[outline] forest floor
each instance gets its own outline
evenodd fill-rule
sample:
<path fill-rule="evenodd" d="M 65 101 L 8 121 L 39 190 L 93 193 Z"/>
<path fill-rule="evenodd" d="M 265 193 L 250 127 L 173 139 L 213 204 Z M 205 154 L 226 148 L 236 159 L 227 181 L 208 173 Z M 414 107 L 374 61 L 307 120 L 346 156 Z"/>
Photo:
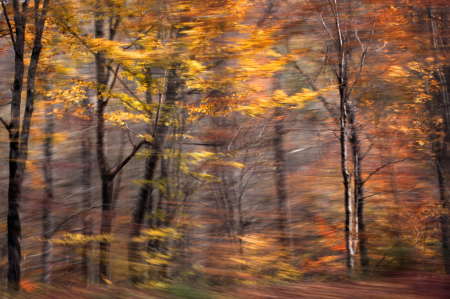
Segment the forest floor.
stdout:
<path fill-rule="evenodd" d="M 249 299 L 308 298 L 324 299 L 335 298 L 387 298 L 394 299 L 398 298 L 419 299 L 425 299 L 450 298 L 450 277 L 438 274 L 424 274 L 410 273 L 406 275 L 383 278 L 347 281 L 307 282 L 286 285 L 246 286 L 237 286 L 219 290 L 220 289 L 205 291 L 195 290 L 183 287 L 165 292 L 112 286 L 106 287 L 86 287 L 74 285 L 57 285 L 46 288 L 38 287 L 32 287 L 25 285 L 19 295 L 9 296 L 4 293 L 0 294 L 6 298 L 35 298 L 58 299 L 89 298 L 104 299 L 108 298 L 127 299 L 159 298 L 164 299 Z"/>

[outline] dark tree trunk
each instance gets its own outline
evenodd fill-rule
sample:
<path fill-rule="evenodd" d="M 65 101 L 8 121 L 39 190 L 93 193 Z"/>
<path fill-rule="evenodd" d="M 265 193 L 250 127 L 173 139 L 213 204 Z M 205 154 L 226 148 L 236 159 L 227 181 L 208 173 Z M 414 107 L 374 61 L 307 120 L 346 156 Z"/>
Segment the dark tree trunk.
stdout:
<path fill-rule="evenodd" d="M 447 187 L 446 177 L 444 169 L 444 160 L 442 150 L 436 147 L 435 152 L 435 161 L 437 169 L 440 192 L 440 199 L 444 212 L 448 208 L 449 204 L 448 192 Z M 449 228 L 449 217 L 447 212 L 445 212 L 440 216 L 442 239 L 442 243 L 445 273 L 450 275 L 450 251 Z"/>
<path fill-rule="evenodd" d="M 114 217 L 113 190 L 114 178 L 118 172 L 112 170 L 108 163 L 107 158 L 105 144 L 105 136 L 106 132 L 104 115 L 109 100 L 102 97 L 102 89 L 106 88 L 109 80 L 104 53 L 100 52 L 95 54 L 96 78 L 97 82 L 100 86 L 97 92 L 97 123 L 96 134 L 97 138 L 96 151 L 98 165 L 101 178 L 101 184 L 102 212 L 100 230 L 102 236 L 99 245 L 100 249 L 99 258 L 99 279 L 100 283 L 106 283 L 111 280 L 110 263 L 111 232 Z M 102 5 L 106 3 L 98 2 L 96 6 L 97 10 L 95 14 L 94 31 L 96 38 L 104 38 L 104 20 L 105 16 Z M 114 38 L 115 29 L 110 28 L 110 39 Z"/>
<path fill-rule="evenodd" d="M 110 245 L 110 235 L 112 223 L 113 212 L 112 199 L 113 181 L 114 177 L 112 176 L 106 160 L 105 143 L 105 125 L 104 116 L 106 104 L 98 93 L 97 125 L 97 143 L 96 148 L 98 165 L 101 177 L 101 190 L 102 208 L 100 232 L 102 236 L 100 243 L 99 264 L 99 279 L 100 283 L 111 280 L 110 273 L 110 263 L 109 259 Z M 97 69 L 103 69 L 103 65 L 101 65 L 100 58 L 97 58 Z M 103 73 L 98 71 L 97 76 L 97 80 L 101 83 Z"/>
<path fill-rule="evenodd" d="M 102 200 L 102 211 L 100 232 L 102 236 L 100 243 L 99 266 L 99 278 L 101 283 L 105 283 L 111 280 L 110 265 L 110 258 L 111 236 L 113 221 L 115 215 L 113 198 L 114 182 L 115 177 L 132 158 L 142 146 L 148 142 L 142 141 L 137 145 L 133 147 L 133 151 L 114 169 L 111 170 L 106 159 L 105 147 L 105 143 L 104 110 L 107 102 L 101 102 L 98 111 L 97 116 L 97 158 L 101 176 L 102 186 L 101 194 Z"/>
<path fill-rule="evenodd" d="M 161 168 L 161 173 L 159 181 L 165 186 L 159 190 L 159 194 L 158 211 L 162 217 L 158 217 L 157 222 L 157 228 L 164 228 L 169 227 L 170 223 L 170 217 L 168 209 L 168 201 L 171 197 L 169 179 L 169 166 L 170 160 L 165 158 L 160 158 Z M 155 244 L 154 250 L 160 253 L 167 254 L 169 251 L 169 239 L 167 239 L 165 243 L 160 241 Z M 168 279 L 167 272 L 168 268 L 168 264 L 163 264 L 159 270 L 159 277 L 163 279 Z"/>
<path fill-rule="evenodd" d="M 19 164 L 24 163 L 19 160 L 19 136 L 21 96 L 23 86 L 24 68 L 24 48 L 25 30 L 27 7 L 23 6 L 23 16 L 20 9 L 18 0 L 13 1 L 14 13 L 14 19 L 16 27 L 15 42 L 15 73 L 12 91 L 11 118 L 9 125 L 9 141 L 10 145 L 9 164 L 8 212 L 7 219 L 8 235 L 7 233 L 8 252 L 8 284 L 11 289 L 19 290 L 20 278 L 21 250 L 20 244 L 21 232 L 21 228 L 19 211 L 21 195 L 22 176 Z"/>
<path fill-rule="evenodd" d="M 152 183 L 155 171 L 156 164 L 159 156 L 154 153 L 157 147 L 153 146 L 152 155 L 146 159 L 143 188 L 141 187 L 139 195 L 134 207 L 132 218 L 130 238 L 131 240 L 128 245 L 128 255 L 129 269 L 132 283 L 137 284 L 143 282 L 144 275 L 139 269 L 141 261 L 142 262 L 140 254 L 140 242 L 132 239 L 140 236 L 140 234 L 146 209 L 149 209 L 149 213 L 151 213 L 153 208 L 153 202 L 152 197 L 153 187 Z"/>
<path fill-rule="evenodd" d="M 53 159 L 52 146 L 52 141 L 54 130 L 53 131 L 54 123 L 54 118 L 52 114 L 51 104 L 49 102 L 46 111 L 46 125 L 45 134 L 46 134 L 44 146 L 44 152 L 45 156 L 44 161 L 45 193 L 43 203 L 43 214 L 42 218 L 43 224 L 43 254 L 42 258 L 43 268 L 43 276 L 42 278 L 43 282 L 48 284 L 51 280 L 52 256 L 52 250 L 53 248 L 51 240 L 53 232 L 53 202 L 54 198 L 53 189 L 53 176 L 51 163 Z"/>
<path fill-rule="evenodd" d="M 445 273 L 450 275 L 450 254 L 449 223 L 449 217 L 446 209 L 449 205 L 449 193 L 447 186 L 445 168 L 445 160 L 447 156 L 447 145 L 444 138 L 443 140 L 437 137 L 437 134 L 440 129 L 435 126 L 434 122 L 430 121 L 429 124 L 431 133 L 430 138 L 432 142 L 432 149 L 435 157 L 435 163 L 437 170 L 440 193 L 440 198 L 441 204 L 444 209 L 444 213 L 440 216 L 441 224 L 442 240 L 443 254 Z M 435 105 L 439 106 L 443 106 L 442 99 L 438 98 L 427 102 L 427 106 L 430 119 L 439 114 L 439 109 L 436 109 Z M 430 91 L 428 81 L 424 79 L 425 95 L 431 95 Z M 418 75 L 423 79 L 424 75 L 421 71 Z M 450 132 L 444 131 L 447 136 Z M 443 130 L 447 130 L 445 126 Z"/>
<path fill-rule="evenodd" d="M 160 113 L 156 114 L 155 127 L 153 137 L 154 139 L 150 156 L 146 160 L 144 179 L 144 183 L 134 207 L 132 218 L 130 237 L 131 240 L 128 246 L 128 255 L 129 269 L 132 283 L 136 284 L 142 282 L 143 277 L 142 272 L 138 270 L 141 259 L 139 252 L 140 246 L 139 242 L 133 241 L 134 238 L 139 237 L 143 223 L 146 209 L 150 215 L 154 206 L 152 195 L 153 187 L 151 182 L 155 175 L 156 166 L 163 150 L 169 128 L 166 123 L 170 122 L 171 112 L 176 99 L 179 84 L 175 69 L 168 70 L 167 83 L 164 102 L 160 102 Z M 163 95 L 160 96 L 162 101 Z"/>
<path fill-rule="evenodd" d="M 110 271 L 110 234 L 112 229 L 113 215 L 112 197 L 113 183 L 114 178 L 111 173 L 106 157 L 105 144 L 105 124 L 104 115 L 107 104 L 107 100 L 102 98 L 101 92 L 100 88 L 97 92 L 97 142 L 96 146 L 97 160 L 101 178 L 101 189 L 102 207 L 101 224 L 100 231 L 102 238 L 99 244 L 100 249 L 99 256 L 99 282 L 104 283 L 111 280 Z M 104 88 L 108 83 L 105 64 L 105 59 L 103 53 L 96 53 L 95 58 L 97 83 Z M 101 3 L 99 1 L 95 15 L 94 29 L 95 33 L 95 38 L 104 38 L 104 14 L 102 11 Z"/>
<path fill-rule="evenodd" d="M 23 176 L 28 155 L 28 141 L 33 110 L 35 91 L 34 87 L 36 71 L 42 46 L 41 40 L 45 25 L 46 15 L 50 0 L 44 0 L 41 10 L 37 9 L 34 13 L 35 19 L 35 37 L 28 70 L 27 81 L 27 89 L 25 109 L 22 122 L 22 129 L 20 132 L 20 118 L 21 96 L 23 84 L 24 72 L 24 50 L 26 19 L 28 12 L 28 1 L 22 4 L 22 9 L 19 0 L 12 0 L 13 4 L 15 28 L 15 35 L 11 29 L 11 38 L 13 42 L 15 54 L 15 72 L 12 90 L 11 115 L 10 123 L 5 125 L 9 133 L 10 154 L 9 155 L 9 176 L 8 199 L 7 232 L 8 256 L 8 286 L 14 290 L 18 290 L 20 286 L 20 275 L 21 253 L 20 243 L 21 233 L 21 227 L 19 213 Z M 39 7 L 39 1 L 35 0 L 36 7 Z"/>
<path fill-rule="evenodd" d="M 447 78 L 445 74 L 446 69 L 445 62 L 441 60 L 441 46 L 439 45 L 442 40 L 438 33 L 439 28 L 438 24 L 439 20 L 433 13 L 433 7 L 429 6 L 428 11 L 430 35 L 430 40 L 434 54 L 436 69 L 434 76 L 436 80 L 440 83 L 440 94 L 434 95 L 439 98 L 436 108 L 431 100 L 429 104 L 431 117 L 438 116 L 443 118 L 444 124 L 442 129 L 437 127 L 433 124 L 431 125 L 433 145 L 433 149 L 435 156 L 435 162 L 437 169 L 438 178 L 440 193 L 440 200 L 444 211 L 440 218 L 441 224 L 442 240 L 443 254 L 445 273 L 450 275 L 450 254 L 449 217 L 447 209 L 449 205 L 449 192 L 447 188 L 446 173 L 447 162 L 448 156 L 447 147 L 450 140 L 450 108 Z M 439 140 L 435 131 L 441 130 L 445 133 L 443 140 Z M 446 19 L 447 12 L 442 11 Z M 425 93 L 429 94 L 428 85 Z"/>
<path fill-rule="evenodd" d="M 93 161 L 91 151 L 92 146 L 89 132 L 89 128 L 92 124 L 91 115 L 89 114 L 86 128 L 82 138 L 82 161 L 83 167 L 81 183 L 82 184 L 83 192 L 82 208 L 85 210 L 89 209 L 92 205 L 92 194 L 91 190 L 92 170 L 91 164 Z M 92 262 L 91 261 L 90 254 L 92 247 L 92 242 L 88 241 L 83 246 L 81 255 L 82 261 L 82 269 L 85 280 L 88 284 L 93 281 L 92 276 L 93 271 L 91 267 Z M 92 228 L 92 221 L 90 212 L 83 213 L 83 235 L 87 238 L 91 237 L 93 233 Z M 88 106 L 88 97 L 83 105 Z"/>
<path fill-rule="evenodd" d="M 100 248 L 99 268 L 100 274 L 100 281 L 111 280 L 110 258 L 111 236 L 113 221 L 115 212 L 112 198 L 113 182 L 113 177 L 107 176 L 102 178 L 102 210 L 101 221 L 100 234 L 102 235 L 101 240 L 99 244 Z"/>
<path fill-rule="evenodd" d="M 283 114 L 279 108 L 276 114 L 277 122 L 275 126 L 275 136 L 273 140 L 275 151 L 275 157 L 276 169 L 275 176 L 276 188 L 278 203 L 277 223 L 280 236 L 280 244 L 283 249 L 288 250 L 292 249 L 293 245 L 293 242 L 288 229 L 288 224 L 289 208 L 286 187 L 285 153 L 283 147 L 284 143 L 283 118 Z"/>

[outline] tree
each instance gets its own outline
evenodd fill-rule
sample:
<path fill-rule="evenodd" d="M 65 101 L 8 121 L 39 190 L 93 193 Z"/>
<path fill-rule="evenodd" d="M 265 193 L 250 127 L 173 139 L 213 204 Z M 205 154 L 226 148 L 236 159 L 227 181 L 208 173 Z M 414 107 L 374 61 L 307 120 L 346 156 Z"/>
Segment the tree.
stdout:
<path fill-rule="evenodd" d="M 354 268 L 354 257 L 357 243 L 359 243 L 361 267 L 364 274 L 369 274 L 369 259 L 367 255 L 367 238 L 365 232 L 364 207 L 364 194 L 361 163 L 365 155 L 361 152 L 362 144 L 359 136 L 361 128 L 357 120 L 357 107 L 365 91 L 363 76 L 368 57 L 373 56 L 369 51 L 375 53 L 374 46 L 376 42 L 375 33 L 377 21 L 377 9 L 371 2 L 337 1 L 306 1 L 308 9 L 314 14 L 328 37 L 328 41 L 322 50 L 325 68 L 329 68 L 337 83 L 334 87 L 339 93 L 339 122 L 341 157 L 341 166 L 344 188 L 345 216 L 345 234 L 347 253 L 347 268 L 351 274 Z M 352 199 L 352 187 L 348 153 L 349 141 L 351 146 L 353 159 L 354 195 Z M 322 98 L 323 102 L 327 105 L 326 100 Z M 367 17 L 370 12 L 373 16 Z"/>
<path fill-rule="evenodd" d="M 413 62 L 409 65 L 410 71 L 416 75 L 419 79 L 417 86 L 410 86 L 416 97 L 416 107 L 420 107 L 419 117 L 424 118 L 423 122 L 427 124 L 426 130 L 431 146 L 439 184 L 440 203 L 442 207 L 442 213 L 440 217 L 442 244 L 445 274 L 450 274 L 450 232 L 449 217 L 447 209 L 449 205 L 448 182 L 448 162 L 449 158 L 448 147 L 450 140 L 450 109 L 448 87 L 448 83 L 450 79 L 449 66 L 445 58 L 449 55 L 446 45 L 448 41 L 448 28 L 447 21 L 449 17 L 449 12 L 446 4 L 439 1 L 431 1 L 424 3 L 417 1 L 410 6 L 411 25 L 408 29 L 412 33 L 420 35 L 427 42 L 419 45 L 409 45 L 415 53 Z M 425 116 L 422 111 L 426 111 Z"/>
<path fill-rule="evenodd" d="M 51 243 L 51 239 L 54 233 L 53 228 L 53 204 L 54 199 L 53 176 L 52 166 L 53 156 L 53 146 L 52 142 L 54 131 L 54 117 L 52 114 L 52 109 L 49 98 L 47 100 L 48 104 L 45 110 L 45 122 L 46 120 L 45 129 L 44 154 L 45 156 L 43 166 L 45 182 L 45 193 L 43 201 L 43 213 L 42 217 L 43 227 L 43 250 L 42 254 L 43 268 L 44 268 L 42 280 L 48 284 L 51 280 L 52 257 L 53 255 L 52 250 L 53 244 Z"/>
<path fill-rule="evenodd" d="M 25 112 L 22 119 L 22 126 L 20 129 L 20 124 L 21 118 L 20 114 L 22 98 L 22 91 L 25 69 L 24 57 L 25 51 L 25 36 L 29 5 L 29 0 L 23 1 L 22 6 L 19 0 L 12 1 L 14 17 L 14 29 L 7 16 L 8 12 L 3 1 L 2 3 L 3 11 L 7 20 L 12 44 L 13 44 L 15 55 L 15 70 L 14 81 L 12 90 L 11 113 L 10 123 L 8 123 L 2 119 L 2 122 L 9 134 L 10 153 L 9 160 L 8 214 L 8 284 L 11 289 L 18 290 L 20 281 L 21 248 L 20 247 L 21 230 L 20 219 L 20 204 L 22 184 L 28 153 L 28 144 L 30 129 L 35 97 L 35 84 L 36 72 L 42 47 L 42 37 L 44 32 L 46 19 L 50 4 L 50 0 L 44 0 L 41 7 L 41 0 L 34 0 L 34 11 L 35 31 L 32 51 L 27 76 L 27 87 L 25 108 Z"/>

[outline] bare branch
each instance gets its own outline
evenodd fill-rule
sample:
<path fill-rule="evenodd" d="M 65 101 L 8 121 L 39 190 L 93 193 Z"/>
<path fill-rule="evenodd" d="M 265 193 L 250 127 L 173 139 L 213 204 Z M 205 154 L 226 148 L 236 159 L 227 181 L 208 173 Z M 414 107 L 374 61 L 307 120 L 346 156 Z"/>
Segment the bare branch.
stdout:
<path fill-rule="evenodd" d="M 157 113 L 155 117 L 154 130 L 155 133 L 158 126 L 159 118 L 162 104 L 163 100 L 166 90 L 165 91 L 166 87 L 167 70 L 165 70 L 164 77 L 164 81 L 162 93 L 160 93 L 158 107 Z"/>
<path fill-rule="evenodd" d="M 118 72 L 120 64 L 117 64 L 115 71 L 113 73 L 114 75 L 113 80 L 109 88 L 108 93 L 109 94 L 111 93 L 114 87 L 118 74 Z M 106 102 L 108 102 L 110 98 L 109 96 L 105 101 Z"/>
<path fill-rule="evenodd" d="M 212 143 L 204 143 L 190 142 L 186 142 L 174 141 L 177 143 L 185 145 L 190 145 L 207 146 L 219 146 L 222 144 Z"/>
<path fill-rule="evenodd" d="M 328 112 L 332 115 L 332 117 L 338 120 L 338 117 L 334 112 L 330 106 L 330 104 L 323 96 L 319 94 L 318 97 L 324 105 L 324 106 Z M 299 68 L 295 61 L 294 63 L 294 67 L 298 70 L 300 74 L 306 78 L 308 81 L 309 79 L 309 84 L 312 90 L 316 92 L 318 91 L 317 87 L 315 86 L 314 81 L 310 81 L 310 80 L 306 74 Z M 325 63 L 324 63 L 320 69 L 319 72 L 316 77 L 317 78 L 321 71 Z"/>
<path fill-rule="evenodd" d="M 316 12 L 314 12 L 314 13 L 319 21 L 320 21 L 327 32 L 331 40 L 337 44 L 338 45 L 337 41 L 333 37 L 322 17 Z M 311 4 L 306 0 L 304 1 L 310 6 Z"/>
<path fill-rule="evenodd" d="M 14 36 L 11 24 L 10 23 L 6 8 L 3 1 L 2 2 L 2 6 L 5 18 L 8 26 L 9 32 L 14 49 L 16 49 Z"/>
<path fill-rule="evenodd" d="M 12 102 L 11 101 L 0 105 L 0 107 L 1 107 L 11 104 Z"/>
<path fill-rule="evenodd" d="M 360 160 L 364 160 L 371 150 L 373 146 L 373 143 L 371 143 L 365 154 L 363 154 L 360 158 Z"/>
<path fill-rule="evenodd" d="M 99 205 L 93 206 L 89 208 L 79 211 L 73 214 L 65 219 L 58 225 L 53 230 L 50 235 L 51 238 L 59 229 L 60 229 L 63 224 L 69 220 L 77 215 L 82 214 L 80 213 L 86 212 L 95 208 L 101 207 L 102 206 L 101 204 Z"/>
<path fill-rule="evenodd" d="M 323 63 L 326 63 L 327 59 L 329 63 L 328 64 L 332 70 L 337 79 L 339 80 L 342 78 L 339 75 L 339 74 L 331 62 L 331 61 L 328 56 L 328 52 L 325 53 L 323 50 L 322 52 L 325 56 L 325 62 Z"/>
<path fill-rule="evenodd" d="M 152 143 L 146 140 L 142 140 L 138 145 L 134 147 L 132 153 L 131 151 L 130 155 L 125 158 L 111 173 L 112 177 L 115 177 L 120 170 L 132 159 L 141 147 L 145 144 L 152 144 Z"/>
<path fill-rule="evenodd" d="M 363 185 L 374 175 L 384 168 L 391 164 L 394 164 L 399 163 L 411 158 L 412 155 L 410 156 L 400 160 L 392 161 L 386 163 L 378 168 L 374 171 L 370 173 L 366 179 L 361 183 Z M 414 151 L 413 155 L 415 153 Z"/>
<path fill-rule="evenodd" d="M 230 148 L 235 138 L 236 138 L 240 131 L 243 126 L 244 125 L 241 125 L 235 135 L 232 139 L 229 145 L 228 146 L 228 150 L 230 150 Z"/>
<path fill-rule="evenodd" d="M 0 121 L 5 127 L 8 132 L 10 132 L 10 126 L 4 119 L 0 117 Z"/>
<path fill-rule="evenodd" d="M 127 130 L 127 134 L 131 144 L 132 144 L 133 148 L 134 147 L 136 146 L 133 141 L 131 137 L 130 132 L 131 131 L 128 127 L 127 123 L 125 121 L 125 123 Z"/>

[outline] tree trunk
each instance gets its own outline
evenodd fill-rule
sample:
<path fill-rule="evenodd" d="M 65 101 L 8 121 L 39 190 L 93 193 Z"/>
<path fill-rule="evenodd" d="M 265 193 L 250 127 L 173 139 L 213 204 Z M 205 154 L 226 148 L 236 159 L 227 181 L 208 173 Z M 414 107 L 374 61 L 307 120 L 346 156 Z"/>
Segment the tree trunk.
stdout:
<path fill-rule="evenodd" d="M 82 146 L 82 152 L 83 176 L 81 181 L 83 192 L 82 208 L 86 210 L 92 206 L 92 194 L 91 190 L 92 170 L 91 164 L 93 161 L 91 151 L 91 138 L 88 130 L 91 125 L 91 115 L 89 115 L 86 131 L 83 133 Z M 91 267 L 92 262 L 90 257 L 90 253 L 92 249 L 92 242 L 88 241 L 83 246 L 81 255 L 82 257 L 82 269 L 86 283 L 94 282 L 92 276 L 93 271 Z M 91 237 L 93 233 L 92 230 L 92 221 L 90 212 L 83 213 L 83 235 L 87 238 Z M 85 101 L 85 105 L 87 108 L 88 101 L 88 97 Z"/>
<path fill-rule="evenodd" d="M 339 76 L 338 75 L 340 100 L 340 133 L 341 155 L 341 167 L 343 179 L 344 189 L 345 215 L 345 233 L 347 256 L 347 267 L 351 275 L 353 273 L 354 263 L 353 236 L 353 230 L 352 225 L 353 213 L 351 195 L 350 176 L 348 170 L 348 157 L 347 153 L 348 135 L 348 128 L 347 121 L 348 113 L 347 109 L 348 103 L 348 93 L 347 89 L 348 75 L 348 62 L 349 54 L 345 49 L 340 49 Z"/>
<path fill-rule="evenodd" d="M 139 237 L 144 219 L 146 208 L 150 209 L 151 214 L 153 201 L 151 198 L 153 190 L 152 182 L 158 157 L 157 155 L 152 155 L 146 159 L 145 167 L 144 182 L 143 187 L 141 187 L 139 195 L 134 207 L 132 218 L 130 237 L 130 241 L 128 245 L 128 255 L 129 269 L 132 283 L 137 284 L 143 281 L 143 273 L 138 269 L 140 265 L 141 259 L 139 251 L 140 251 L 140 242 L 132 239 Z"/>
<path fill-rule="evenodd" d="M 440 193 L 440 200 L 444 211 L 440 218 L 441 224 L 443 254 L 445 273 L 450 275 L 450 251 L 449 228 L 449 218 L 448 213 L 446 210 L 449 205 L 449 198 L 446 180 L 445 167 L 444 163 L 447 156 L 446 144 L 445 140 L 440 140 L 437 136 L 438 129 L 433 122 L 429 122 L 430 130 L 431 132 L 430 139 L 432 143 L 432 150 L 435 156 L 435 163 L 437 170 Z M 435 100 L 431 100 L 427 102 L 427 106 L 430 119 L 440 114 L 435 110 Z M 425 94 L 429 96 L 431 94 L 427 80 L 424 80 Z M 421 72 L 419 72 L 419 76 L 423 79 L 425 75 Z M 443 103 L 439 103 L 439 99 L 438 98 L 438 106 Z M 447 135 L 450 132 L 445 131 Z M 443 130 L 447 130 L 445 126 Z"/>
<path fill-rule="evenodd" d="M 15 39 L 11 29 L 11 38 L 14 42 L 15 60 L 15 72 L 12 90 L 11 115 L 10 123 L 5 126 L 9 133 L 10 154 L 9 155 L 9 175 L 8 198 L 7 232 L 8 255 L 8 285 L 10 289 L 19 290 L 20 286 L 20 275 L 21 253 L 20 243 L 21 233 L 21 228 L 19 212 L 20 207 L 21 191 L 24 172 L 28 155 L 28 141 L 34 105 L 35 90 L 34 86 L 36 72 L 42 47 L 41 41 L 45 25 L 46 15 L 50 0 L 44 0 L 41 11 L 35 10 L 35 37 L 28 70 L 27 81 L 27 89 L 25 109 L 22 122 L 22 130 L 20 130 L 20 119 L 21 97 L 24 74 L 24 50 L 26 19 L 28 12 L 28 1 L 22 4 L 22 9 L 19 0 L 13 0 L 13 4 L 15 27 Z M 39 8 L 39 0 L 34 2 Z"/>
<path fill-rule="evenodd" d="M 285 160 L 285 155 L 283 146 L 284 142 L 283 138 L 284 134 L 283 129 L 283 114 L 279 108 L 276 113 L 276 117 L 281 119 L 276 120 L 275 131 L 275 135 L 273 142 L 275 148 L 276 178 L 275 177 L 276 185 L 276 189 L 278 201 L 277 223 L 280 236 L 280 246 L 285 250 L 291 251 L 293 247 L 293 242 L 288 229 L 288 224 L 289 208 L 286 187 Z"/>
<path fill-rule="evenodd" d="M 24 70 L 24 44 L 27 6 L 23 7 L 24 16 L 20 10 L 19 0 L 13 1 L 14 13 L 14 19 L 16 27 L 15 42 L 15 73 L 12 91 L 11 116 L 9 127 L 9 141 L 10 145 L 9 164 L 8 210 L 7 220 L 8 266 L 8 286 L 13 289 L 18 290 L 20 281 L 21 247 L 20 248 L 21 230 L 20 217 L 19 213 L 21 194 L 22 176 L 20 166 L 24 161 L 19 161 L 19 136 L 21 96 L 23 84 Z"/>
<path fill-rule="evenodd" d="M 442 148 L 443 144 L 438 144 L 434 146 L 435 158 L 435 163 L 437 168 L 439 185 L 440 191 L 440 200 L 444 211 L 440 218 L 441 225 L 442 241 L 443 254 L 445 274 L 450 274 L 450 250 L 449 227 L 449 218 L 448 214 L 447 209 L 449 205 L 449 201 L 448 194 L 444 164 L 444 152 Z"/>
<path fill-rule="evenodd" d="M 100 283 L 106 283 L 111 280 L 110 261 L 111 234 L 114 215 L 113 194 L 114 177 L 117 173 L 113 172 L 108 164 L 106 152 L 105 137 L 106 132 L 104 114 L 108 103 L 108 99 L 103 98 L 102 93 L 103 89 L 107 86 L 109 79 L 109 74 L 107 71 L 106 60 L 102 52 L 95 53 L 96 77 L 96 81 L 100 86 L 97 91 L 97 126 L 96 130 L 97 140 L 96 149 L 97 159 L 101 180 L 102 188 L 101 186 L 102 210 L 100 232 L 102 236 L 99 245 L 100 249 L 99 258 L 99 279 Z M 95 15 L 94 28 L 95 38 L 104 38 L 104 22 L 105 16 L 102 5 L 106 3 L 97 2 Z M 114 38 L 114 29 L 110 28 L 110 41 Z"/>
<path fill-rule="evenodd" d="M 97 111 L 97 157 L 99 169 L 101 177 L 102 187 L 102 212 L 100 233 L 102 234 L 102 238 L 100 242 L 99 267 L 99 277 L 101 283 L 106 283 L 111 280 L 110 265 L 110 256 L 111 236 L 113 220 L 115 215 L 113 198 L 114 182 L 114 178 L 131 159 L 146 141 L 141 141 L 138 145 L 134 146 L 133 150 L 118 166 L 113 169 L 111 169 L 107 162 L 105 148 L 105 130 L 104 111 L 108 101 L 99 100 L 98 103 L 99 107 Z"/>
<path fill-rule="evenodd" d="M 352 147 L 354 162 L 354 214 L 356 214 L 354 218 L 356 222 L 354 234 L 356 239 L 359 244 L 360 256 L 360 262 L 363 275 L 370 275 L 369 261 L 367 247 L 367 240 L 364 213 L 364 182 L 362 178 L 362 171 L 361 167 L 363 158 L 361 154 L 361 142 L 359 138 L 356 117 L 356 109 L 348 105 L 349 116 L 349 120 L 351 131 L 351 136 L 350 140 Z M 353 253 L 355 250 L 356 244 L 354 244 Z"/>
<path fill-rule="evenodd" d="M 429 20 L 430 24 L 431 42 L 434 50 L 435 62 L 437 65 L 435 76 L 440 83 L 440 91 L 439 112 L 435 111 L 433 106 L 431 106 L 432 115 L 439 114 L 444 121 L 444 128 L 445 136 L 443 140 L 441 141 L 434 142 L 433 148 L 435 155 L 435 162 L 437 169 L 440 194 L 440 200 L 444 211 L 440 218 L 441 225 L 443 253 L 445 273 L 450 275 L 450 238 L 449 234 L 450 230 L 449 221 L 449 217 L 447 209 L 449 205 L 449 196 L 446 179 L 446 171 L 448 155 L 447 146 L 450 141 L 450 109 L 447 79 L 445 75 L 445 68 L 444 64 L 441 60 L 440 48 L 438 46 L 438 29 L 435 23 L 440 19 L 433 16 L 432 7 L 429 7 L 428 12 Z"/>
<path fill-rule="evenodd" d="M 158 228 L 164 228 L 169 227 L 170 223 L 170 217 L 168 209 L 168 202 L 171 198 L 171 194 L 169 178 L 169 170 L 170 160 L 164 157 L 160 159 L 161 165 L 161 169 L 160 182 L 165 185 L 163 190 L 161 187 L 159 194 L 159 201 L 158 208 L 161 213 L 163 218 L 158 218 Z M 155 248 L 158 252 L 168 254 L 169 248 L 169 237 L 164 243 L 162 242 Z M 159 273 L 159 277 L 166 279 L 167 275 L 168 264 L 162 264 Z"/>
<path fill-rule="evenodd" d="M 102 179 L 102 205 L 101 226 L 100 228 L 101 240 L 99 244 L 100 248 L 99 265 L 100 282 L 111 281 L 110 257 L 111 237 L 112 227 L 114 216 L 114 207 L 112 198 L 113 182 L 113 178 L 110 176 L 103 176 Z"/>
<path fill-rule="evenodd" d="M 162 94 L 161 96 L 160 111 L 155 122 L 156 126 L 153 136 L 154 139 L 150 156 L 146 160 L 144 179 L 144 183 L 134 207 L 132 218 L 130 237 L 131 240 L 128 246 L 128 255 L 129 269 L 132 283 L 136 284 L 142 282 L 143 275 L 138 269 L 141 258 L 139 252 L 140 246 L 139 242 L 133 241 L 133 238 L 139 237 L 141 230 L 146 209 L 150 215 L 153 208 L 153 201 L 151 195 L 153 188 L 151 181 L 153 180 L 155 173 L 156 165 L 161 155 L 169 128 L 166 124 L 170 119 L 172 107 L 176 99 L 179 83 L 176 74 L 176 70 L 172 69 L 168 71 L 166 92 L 164 104 L 162 101 Z M 160 119 L 157 118 L 160 114 Z"/>
<path fill-rule="evenodd" d="M 49 102 L 45 114 L 46 122 L 44 152 L 45 156 L 44 161 L 45 192 L 43 203 L 43 253 L 42 257 L 43 269 L 43 275 L 42 279 L 44 283 L 48 284 L 51 280 L 52 254 L 52 242 L 50 242 L 53 232 L 53 210 L 52 206 L 54 197 L 53 192 L 53 176 L 51 164 L 53 156 L 52 149 L 52 141 L 54 130 L 53 131 L 54 123 L 54 118 L 52 114 L 51 104 Z"/>

